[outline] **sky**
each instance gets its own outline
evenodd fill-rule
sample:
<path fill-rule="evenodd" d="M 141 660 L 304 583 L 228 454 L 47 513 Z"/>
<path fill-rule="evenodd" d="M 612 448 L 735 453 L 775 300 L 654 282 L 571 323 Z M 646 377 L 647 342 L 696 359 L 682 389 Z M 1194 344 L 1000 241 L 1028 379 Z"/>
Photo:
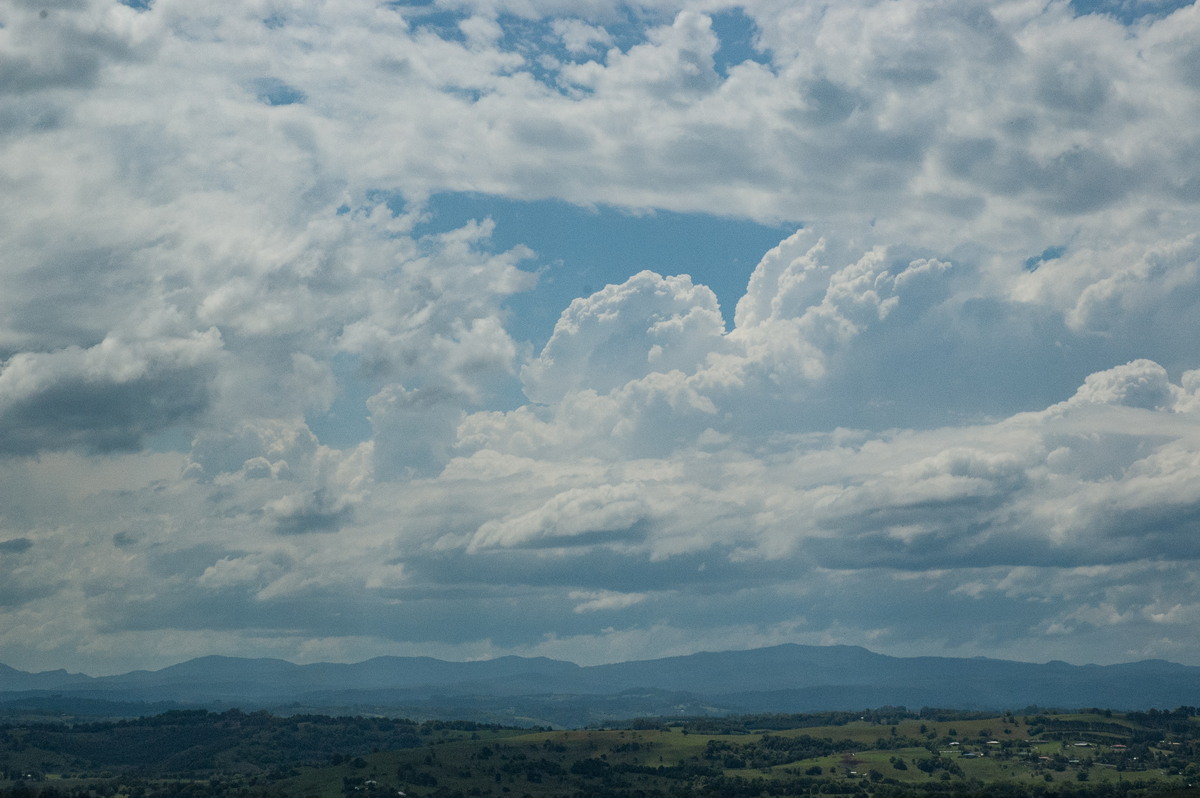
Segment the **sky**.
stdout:
<path fill-rule="evenodd" d="M 861 645 L 881 653 L 1106 664 L 1156 658 L 1200 666 L 1200 7 L 1164 0 L 677 0 L 441 0 L 411 4 L 365 0 L 9 0 L 0 18 L 0 662 L 29 671 L 62 668 L 97 675 L 165 666 L 205 654 L 351 663 L 386 654 L 472 660 L 513 654 L 598 663 L 789 643 Z"/>

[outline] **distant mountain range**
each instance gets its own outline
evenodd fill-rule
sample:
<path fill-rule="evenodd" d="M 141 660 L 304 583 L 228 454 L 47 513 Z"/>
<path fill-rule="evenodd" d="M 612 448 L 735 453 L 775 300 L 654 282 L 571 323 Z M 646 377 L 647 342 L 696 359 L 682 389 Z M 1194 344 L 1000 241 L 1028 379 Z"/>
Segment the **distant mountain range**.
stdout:
<path fill-rule="evenodd" d="M 641 716 L 714 715 L 771 712 L 787 713 L 897 706 L 992 710 L 1028 707 L 1142 709 L 1200 705 L 1200 668 L 1153 660 L 1110 666 L 1026 663 L 984 658 L 890 657 L 852 646 L 813 647 L 790 644 L 752 650 L 711 653 L 586 667 L 553 659 L 510 657 L 474 662 L 452 662 L 420 657 L 381 657 L 354 664 L 293 664 L 282 660 L 203 657 L 159 670 L 96 678 L 60 670 L 31 674 L 0 665 L 0 713 L 29 712 L 136 716 L 174 707 L 268 709 L 276 712 L 371 713 L 531 725 L 580 726 Z"/>

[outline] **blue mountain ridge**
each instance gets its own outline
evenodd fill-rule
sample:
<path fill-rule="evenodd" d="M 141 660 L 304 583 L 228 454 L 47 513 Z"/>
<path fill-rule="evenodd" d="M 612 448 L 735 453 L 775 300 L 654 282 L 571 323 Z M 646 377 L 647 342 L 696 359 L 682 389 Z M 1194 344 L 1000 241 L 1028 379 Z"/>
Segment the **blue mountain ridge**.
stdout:
<path fill-rule="evenodd" d="M 322 663 L 299 665 L 282 660 L 205 656 L 160 669 L 97 678 L 57 670 L 33 675 L 0 665 L 0 704 L 49 694 L 81 700 L 238 706 L 249 709 L 299 705 L 311 708 L 365 706 L 432 710 L 434 706 L 483 717 L 503 704 L 510 716 L 538 715 L 521 707 L 608 705 L 604 713 L 669 714 L 686 711 L 707 714 L 861 709 L 885 705 L 971 709 L 1017 709 L 1031 705 L 1070 708 L 1088 706 L 1136 709 L 1200 704 L 1200 668 L 1156 660 L 1109 665 L 1073 665 L 1058 661 L 1039 664 L 986 658 L 892 657 L 854 646 L 809 646 L 787 644 L 750 650 L 717 652 L 590 666 L 546 658 L 509 657 L 457 663 L 425 657 L 378 657 L 354 664 Z"/>

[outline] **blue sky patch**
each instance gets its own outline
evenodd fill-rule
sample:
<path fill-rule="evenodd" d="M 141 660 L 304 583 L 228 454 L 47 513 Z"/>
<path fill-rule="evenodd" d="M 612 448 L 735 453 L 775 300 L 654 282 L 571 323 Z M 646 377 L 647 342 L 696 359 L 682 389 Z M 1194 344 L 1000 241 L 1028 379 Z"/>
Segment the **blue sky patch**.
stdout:
<path fill-rule="evenodd" d="M 338 394 L 329 410 L 323 413 L 308 415 L 307 420 L 310 428 L 323 444 L 336 447 L 352 446 L 371 437 L 371 422 L 366 412 L 366 402 L 377 389 L 375 382 L 362 373 L 360 358 L 345 352 L 334 355 L 329 365 L 339 385 Z"/>
<path fill-rule="evenodd" d="M 1070 4 L 1077 15 L 1100 14 L 1110 15 L 1125 24 L 1132 24 L 1146 17 L 1159 18 L 1166 16 L 1175 11 L 1193 5 L 1189 0 L 1070 0 Z"/>
<path fill-rule="evenodd" d="M 756 48 L 755 43 L 758 31 L 755 22 L 738 7 L 717 13 L 712 16 L 712 26 L 720 41 L 720 46 L 714 57 L 714 65 L 719 74 L 727 77 L 729 69 L 747 61 L 765 64 L 770 62 L 766 53 Z"/>
<path fill-rule="evenodd" d="M 609 284 L 619 283 L 648 268 L 664 275 L 684 274 L 714 290 L 729 328 L 737 301 L 744 294 L 750 274 L 765 253 L 797 229 L 798 224 L 772 225 L 707 215 L 659 211 L 638 216 L 612 207 L 584 208 L 557 200 L 523 201 L 465 193 L 438 194 L 429 202 L 430 220 L 421 234 L 459 227 L 471 220 L 493 219 L 496 224 L 492 239 L 495 251 L 505 251 L 523 243 L 538 254 L 523 267 L 541 273 L 536 290 L 509 298 L 507 305 L 512 314 L 509 330 L 515 338 L 543 346 L 562 311 L 577 297 L 587 296 Z"/>
<path fill-rule="evenodd" d="M 465 36 L 458 25 L 467 16 L 457 12 L 441 10 L 416 11 L 408 7 L 402 10 L 407 11 L 404 15 L 415 29 L 429 32 L 446 41 L 465 42 Z"/>
<path fill-rule="evenodd" d="M 1029 258 L 1024 262 L 1025 268 L 1029 271 L 1036 271 L 1043 263 L 1061 258 L 1067 249 L 1065 245 L 1047 247 L 1040 255 L 1034 256 Z"/>
<path fill-rule="evenodd" d="M 305 93 L 277 78 L 269 77 L 256 80 L 253 84 L 258 100 L 272 106 L 277 106 L 303 103 L 306 98 Z"/>

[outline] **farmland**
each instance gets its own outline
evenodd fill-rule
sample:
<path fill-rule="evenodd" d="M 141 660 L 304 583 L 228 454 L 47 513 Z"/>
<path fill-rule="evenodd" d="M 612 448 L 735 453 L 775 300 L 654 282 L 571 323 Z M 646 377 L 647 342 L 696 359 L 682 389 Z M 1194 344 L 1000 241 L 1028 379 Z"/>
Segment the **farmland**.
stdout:
<path fill-rule="evenodd" d="M 417 796 L 433 798 L 549 798 L 555 796 L 763 796 L 811 795 L 900 796 L 975 795 L 1136 796 L 1191 795 L 1190 785 L 1200 782 L 1200 720 L 1192 707 L 1172 711 L 1051 713 L 1037 710 L 998 714 L 892 708 L 860 712 L 632 721 L 619 727 L 564 730 L 510 728 L 470 723 L 414 722 L 390 718 L 279 717 L 265 713 L 176 712 L 132 721 L 74 724 L 46 723 L 11 724 L 0 729 L 0 796 L 127 796 L 133 798 L 185 795 L 304 796 Z"/>

